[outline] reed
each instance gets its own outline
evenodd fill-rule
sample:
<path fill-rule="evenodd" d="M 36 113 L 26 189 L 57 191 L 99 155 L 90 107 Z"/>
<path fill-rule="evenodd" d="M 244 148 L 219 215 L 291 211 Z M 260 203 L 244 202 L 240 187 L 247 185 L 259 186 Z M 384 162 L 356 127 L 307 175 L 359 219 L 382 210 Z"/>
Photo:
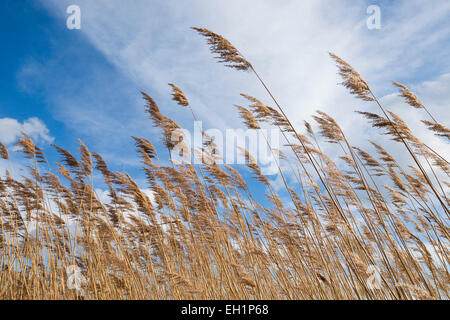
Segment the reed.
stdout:
<path fill-rule="evenodd" d="M 54 146 L 61 158 L 56 173 L 42 168 L 48 165 L 44 152 L 25 133 L 17 142 L 17 149 L 29 163 L 27 175 L 17 178 L 11 168 L 0 175 L 0 299 L 449 299 L 448 180 L 450 167 L 447 160 L 422 142 L 399 116 L 383 107 L 361 75 L 340 57 L 331 54 L 345 87 L 358 98 L 375 105 L 381 113 L 360 112 L 374 127 L 373 134 L 387 134 L 393 138 L 390 146 L 372 142 L 373 154 L 354 145 L 332 116 L 321 111 L 314 115 L 315 126 L 305 121 L 305 134 L 294 126 L 252 64 L 224 37 L 202 28 L 192 28 L 204 37 L 218 61 L 234 69 L 253 73 L 272 99 L 274 108 L 247 94 L 242 94 L 249 106 L 234 105 L 246 128 L 277 127 L 282 133 L 285 145 L 281 151 L 267 143 L 272 153 L 279 156 L 276 166 L 283 183 L 283 190 L 277 192 L 270 179 L 263 174 L 257 162 L 247 150 L 241 148 L 256 182 L 262 184 L 266 194 L 256 196 L 243 176 L 244 168 L 219 164 L 214 142 L 203 132 L 204 143 L 201 150 L 186 150 L 193 155 L 201 154 L 202 164 L 175 163 L 163 166 L 156 147 L 145 137 L 132 137 L 150 193 L 126 172 L 112 171 L 101 155 L 93 152 L 80 140 L 77 156 L 59 146 Z M 174 148 L 173 133 L 181 127 L 164 114 L 150 95 L 142 92 L 146 112 L 155 126 L 161 130 L 162 145 L 171 153 Z M 406 86 L 395 82 L 403 98 L 418 112 L 425 110 L 430 119 L 421 121 L 440 138 L 449 140 L 449 129 L 437 120 Z M 182 89 L 171 83 L 173 102 L 189 109 L 194 119 L 199 119 Z M 402 164 L 389 153 L 388 148 L 405 147 L 413 163 Z M 103 177 L 102 188 L 108 191 L 108 201 L 101 201 L 96 193 L 93 176 L 96 172 Z M 323 152 L 323 143 L 332 143 L 339 147 L 340 155 L 332 158 Z M 74 278 L 67 268 L 78 269 L 79 290 L 67 284 Z M 9 150 L 0 142 L 0 161 L 11 162 Z"/>

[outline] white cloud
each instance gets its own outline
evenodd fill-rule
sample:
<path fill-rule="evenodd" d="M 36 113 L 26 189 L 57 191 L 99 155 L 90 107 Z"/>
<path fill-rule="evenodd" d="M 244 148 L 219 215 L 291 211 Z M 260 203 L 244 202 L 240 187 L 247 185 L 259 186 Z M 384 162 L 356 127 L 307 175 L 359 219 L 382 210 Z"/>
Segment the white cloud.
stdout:
<path fill-rule="evenodd" d="M 51 143 L 55 140 L 50 134 L 49 130 L 43 122 L 39 118 L 33 117 L 26 120 L 22 123 L 15 119 L 9 118 L 0 118 L 0 141 L 7 145 L 15 142 L 17 138 L 21 135 L 21 132 L 25 132 L 27 134 L 32 138 L 37 141 L 41 141 L 47 143 Z"/>
<path fill-rule="evenodd" d="M 354 145 L 365 147 L 368 139 L 373 139 L 374 130 L 369 129 L 369 124 L 353 111 L 358 110 L 377 112 L 376 104 L 358 101 L 337 83 L 342 81 L 336 73 L 336 68 L 328 55 L 329 50 L 334 52 L 353 65 L 369 83 L 375 94 L 390 105 L 395 90 L 390 81 L 397 80 L 416 90 L 420 98 L 442 119 L 449 120 L 450 110 L 442 104 L 449 100 L 448 77 L 442 74 L 450 72 L 450 50 L 448 41 L 450 30 L 447 18 L 450 13 L 450 3 L 445 0 L 434 0 L 433 5 L 423 0 L 405 0 L 381 6 L 382 28 L 378 30 L 368 30 L 366 24 L 368 3 L 351 1 L 330 2 L 322 0 L 300 1 L 216 1 L 164 2 L 134 1 L 132 6 L 126 6 L 120 1 L 101 0 L 95 1 L 79 0 L 83 22 L 81 32 L 125 77 L 136 83 L 156 99 L 164 113 L 174 117 L 182 126 L 193 125 L 189 113 L 171 103 L 167 82 L 174 82 L 185 91 L 194 109 L 208 126 L 221 129 L 241 127 L 232 103 L 246 103 L 239 96 L 240 91 L 249 93 L 272 105 L 269 97 L 252 75 L 224 68 L 213 59 L 202 38 L 188 28 L 192 26 L 203 26 L 225 36 L 250 60 L 265 80 L 293 122 L 299 127 L 318 109 L 325 111 L 337 120 Z M 425 130 L 416 116 L 408 122 L 413 130 L 424 134 L 428 144 L 442 146 L 442 142 Z M 64 12 L 70 1 L 51 0 L 45 4 L 56 17 L 65 19 Z M 413 117 L 413 109 L 403 106 L 399 116 Z M 72 119 L 78 115 L 72 111 Z"/>

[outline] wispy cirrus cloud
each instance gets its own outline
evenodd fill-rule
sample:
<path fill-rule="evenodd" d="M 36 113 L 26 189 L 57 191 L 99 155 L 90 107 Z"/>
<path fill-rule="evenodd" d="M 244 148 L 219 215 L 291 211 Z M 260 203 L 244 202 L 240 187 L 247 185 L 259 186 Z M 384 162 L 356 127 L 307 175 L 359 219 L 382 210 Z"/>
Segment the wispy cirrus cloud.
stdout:
<path fill-rule="evenodd" d="M 443 121 L 448 121 L 450 111 L 439 102 L 450 98 L 450 92 L 445 89 L 445 73 L 450 73 L 450 25 L 446 19 L 450 12 L 450 4 L 444 0 L 425 1 L 419 0 L 391 2 L 380 1 L 382 25 L 380 30 L 370 30 L 366 27 L 367 7 L 371 2 L 342 1 L 331 4 L 327 1 L 244 1 L 214 2 L 210 1 L 164 2 L 135 1 L 131 7 L 120 1 L 94 1 L 79 0 L 78 4 L 83 12 L 81 33 L 119 72 L 120 76 L 126 79 L 129 87 L 140 87 L 156 99 L 164 113 L 174 117 L 183 126 L 192 126 L 190 115 L 170 101 L 168 82 L 174 82 L 184 90 L 194 108 L 206 125 L 221 129 L 239 126 L 236 121 L 237 114 L 232 107 L 232 103 L 244 103 L 239 96 L 239 92 L 246 92 L 270 104 L 270 99 L 252 75 L 225 69 L 212 58 L 203 40 L 188 27 L 202 26 L 224 35 L 251 61 L 269 85 L 295 124 L 300 127 L 303 120 L 308 120 L 317 108 L 334 116 L 355 145 L 365 146 L 373 133 L 366 122 L 353 110 L 376 111 L 376 106 L 356 100 L 342 87 L 337 84 L 341 81 L 328 54 L 329 50 L 334 52 L 352 64 L 370 84 L 375 94 L 399 112 L 400 116 L 410 118 L 409 124 L 413 130 L 424 132 L 419 118 L 412 118 L 413 111 L 406 107 L 395 107 L 402 105 L 400 99 L 392 100 L 395 90 L 389 80 L 397 80 L 417 90 L 418 95 L 433 108 Z M 102 137 L 102 127 L 110 127 L 116 120 L 101 110 L 121 108 L 115 101 L 113 91 L 110 104 L 100 104 L 95 110 L 102 115 L 102 121 L 93 121 L 81 95 L 74 101 L 65 95 L 65 107 L 61 112 L 69 119 L 85 125 L 87 131 L 91 126 L 98 137 Z M 65 9 L 72 1 L 51 1 L 43 3 L 51 13 L 63 22 L 66 16 Z M 129 120 L 144 127 L 141 101 L 135 98 Z M 89 84 L 99 97 L 108 92 L 111 84 L 95 82 Z M 446 143 L 429 134 L 425 136 L 429 143 L 436 146 Z M 117 126 L 119 133 L 127 133 L 127 125 Z M 427 90 L 427 85 L 442 88 L 438 92 Z"/>

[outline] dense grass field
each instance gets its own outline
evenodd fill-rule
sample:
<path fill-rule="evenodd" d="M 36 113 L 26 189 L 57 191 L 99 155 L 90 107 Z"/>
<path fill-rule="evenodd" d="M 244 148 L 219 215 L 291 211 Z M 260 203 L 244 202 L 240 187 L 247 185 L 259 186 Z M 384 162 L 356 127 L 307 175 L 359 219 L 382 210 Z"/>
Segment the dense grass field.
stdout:
<path fill-rule="evenodd" d="M 202 154 L 203 164 L 193 164 L 163 161 L 151 141 L 143 137 L 133 137 L 150 193 L 142 189 L 129 174 L 110 170 L 100 154 L 90 151 L 81 141 L 77 155 L 54 145 L 61 158 L 60 163 L 49 165 L 41 149 L 25 133 L 17 142 L 17 150 L 23 153 L 29 168 L 28 175 L 18 177 L 12 169 L 0 174 L 0 299 L 449 299 L 449 162 L 415 135 L 401 118 L 384 107 L 371 90 L 368 83 L 346 62 L 334 54 L 330 54 L 349 93 L 371 105 L 373 112 L 359 112 L 373 132 L 373 153 L 353 145 L 335 120 L 328 114 L 318 111 L 313 125 L 306 122 L 304 128 L 294 127 L 275 98 L 250 62 L 226 39 L 206 29 L 193 28 L 204 38 L 218 61 L 235 70 L 253 73 L 272 99 L 272 105 L 266 105 L 254 97 L 243 94 L 249 105 L 237 107 L 244 124 L 250 129 L 272 126 L 281 130 L 282 150 L 272 148 L 272 152 L 279 155 L 277 165 L 283 185 L 283 201 L 248 151 L 242 150 L 256 182 L 264 186 L 265 194 L 253 194 L 242 174 L 243 166 L 217 164 L 213 144 L 205 135 L 203 150 L 187 150 Z M 448 143 L 450 131 L 433 112 L 433 106 L 426 106 L 404 85 L 394 82 L 400 94 L 411 107 L 411 112 L 420 112 L 428 129 Z M 150 95 L 143 93 L 146 113 L 154 126 L 160 128 L 163 144 L 170 152 L 173 148 L 172 133 L 180 127 L 175 121 L 167 117 Z M 101 201 L 95 190 L 93 175 L 96 171 L 102 175 L 109 197 L 108 201 Z M 189 99 L 177 85 L 171 84 L 174 103 L 190 109 Z M 411 160 L 400 164 L 388 151 L 401 147 Z M 340 146 L 340 155 L 331 157 L 322 151 L 324 142 Z M 10 162 L 9 150 L 0 142 L 0 161 Z M 392 138 L 389 146 L 377 143 L 377 135 L 387 135 Z M 199 117 L 192 107 L 193 118 Z"/>

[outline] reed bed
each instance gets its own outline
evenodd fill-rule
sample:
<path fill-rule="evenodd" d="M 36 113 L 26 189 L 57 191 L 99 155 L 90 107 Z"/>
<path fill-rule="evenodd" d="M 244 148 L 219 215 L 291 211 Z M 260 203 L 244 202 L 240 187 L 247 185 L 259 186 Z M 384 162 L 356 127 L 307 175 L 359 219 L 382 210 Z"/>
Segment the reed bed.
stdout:
<path fill-rule="evenodd" d="M 29 175 L 16 178 L 10 169 L 0 175 L 0 299 L 449 299 L 449 283 L 449 161 L 421 141 L 398 115 L 386 109 L 372 92 L 367 82 L 346 62 L 334 54 L 329 55 L 335 61 L 344 86 L 356 97 L 373 106 L 373 112 L 359 112 L 373 128 L 374 134 L 389 135 L 393 141 L 387 146 L 372 141 L 373 153 L 352 145 L 350 139 L 331 116 L 321 111 L 314 115 L 315 125 L 305 122 L 305 128 L 294 127 L 275 97 L 249 61 L 224 37 L 202 28 L 192 28 L 204 38 L 219 62 L 237 70 L 253 73 L 272 99 L 273 105 L 267 105 L 247 94 L 242 94 L 249 105 L 235 107 L 247 128 L 276 127 L 282 132 L 283 148 L 278 150 L 267 144 L 278 157 L 277 167 L 284 188 L 277 193 L 248 150 L 242 149 L 248 168 L 265 191 L 264 195 L 255 196 L 244 177 L 242 167 L 218 164 L 214 144 L 204 132 L 204 148 L 185 152 L 201 154 L 202 164 L 176 163 L 163 164 L 153 143 L 144 137 L 133 137 L 150 193 L 140 187 L 129 174 L 110 170 L 102 156 L 89 150 L 81 141 L 77 156 L 55 145 L 61 159 L 56 172 L 50 170 L 44 153 L 25 133 L 17 142 L 16 147 L 28 161 Z M 143 92 L 146 113 L 161 133 L 162 143 L 169 152 L 175 147 L 171 135 L 181 126 L 161 112 L 154 98 Z M 436 118 L 404 84 L 393 82 L 400 94 L 412 108 L 411 112 L 425 112 L 423 123 L 439 137 L 449 143 L 450 130 Z M 170 83 L 174 102 L 190 110 L 194 119 L 198 119 L 182 89 Z M 110 200 L 102 202 L 95 191 L 94 173 L 101 174 Z M 404 148 L 412 162 L 401 164 L 388 152 L 389 148 Z M 322 152 L 324 142 L 339 146 L 341 154 L 333 159 Z M 78 268 L 79 289 L 68 286 L 69 266 Z M 8 149 L 0 143 L 0 161 L 11 162 Z"/>

